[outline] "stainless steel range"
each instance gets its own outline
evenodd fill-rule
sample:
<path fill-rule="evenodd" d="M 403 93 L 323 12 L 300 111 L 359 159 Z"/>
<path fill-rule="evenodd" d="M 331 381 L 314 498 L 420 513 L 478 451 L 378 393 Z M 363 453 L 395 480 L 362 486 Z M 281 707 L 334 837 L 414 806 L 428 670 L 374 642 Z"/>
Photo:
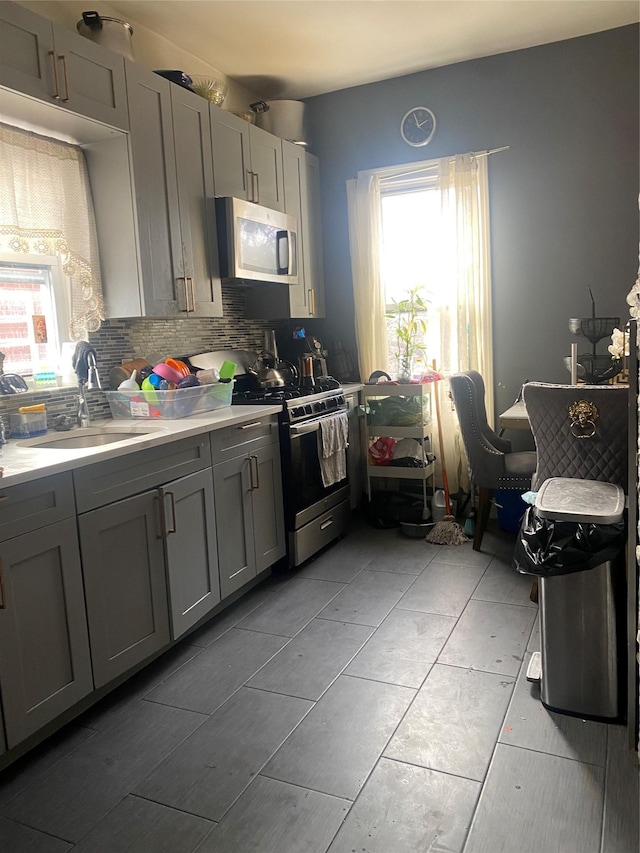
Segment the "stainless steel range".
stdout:
<path fill-rule="evenodd" d="M 288 562 L 290 567 L 298 566 L 327 544 L 347 531 L 350 521 L 350 489 L 348 476 L 326 487 L 323 482 L 319 453 L 319 434 L 322 422 L 348 410 L 343 390 L 337 381 L 329 377 L 316 377 L 312 387 L 287 386 L 262 388 L 256 382 L 251 369 L 258 354 L 246 351 L 218 351 L 190 356 L 182 359 L 188 362 L 192 370 L 218 368 L 225 359 L 236 363 L 235 392 L 232 399 L 232 405 L 282 404 L 282 411 L 279 417 L 279 428 Z"/>
<path fill-rule="evenodd" d="M 294 388 L 272 389 L 261 395 L 251 392 L 236 396 L 231 404 L 253 404 L 282 402 L 283 409 L 279 419 L 280 444 L 282 461 L 283 484 L 289 567 L 298 566 L 331 541 L 347 531 L 350 520 L 350 489 L 347 477 L 329 486 L 324 486 L 320 467 L 318 434 L 323 420 L 333 417 L 339 412 L 347 412 L 347 405 L 342 387 L 319 391 Z"/>

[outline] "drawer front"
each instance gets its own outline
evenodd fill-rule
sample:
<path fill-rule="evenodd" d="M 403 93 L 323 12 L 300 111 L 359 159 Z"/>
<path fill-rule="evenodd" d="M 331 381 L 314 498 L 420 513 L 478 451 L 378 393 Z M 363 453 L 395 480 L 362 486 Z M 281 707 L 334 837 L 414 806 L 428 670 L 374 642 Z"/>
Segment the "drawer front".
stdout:
<path fill-rule="evenodd" d="M 278 441 L 278 423 L 277 414 L 261 417 L 255 417 L 243 423 L 213 431 L 211 435 L 211 444 L 214 464 L 222 461 L 249 453 L 258 448 L 274 443 Z"/>
<path fill-rule="evenodd" d="M 75 508 L 72 476 L 70 471 L 2 489 L 0 485 L 0 542 L 34 530 L 75 515 Z"/>
<path fill-rule="evenodd" d="M 78 512 L 82 513 L 161 485 L 184 476 L 211 466 L 211 455 L 208 433 L 124 455 L 74 471 L 74 480 Z"/>

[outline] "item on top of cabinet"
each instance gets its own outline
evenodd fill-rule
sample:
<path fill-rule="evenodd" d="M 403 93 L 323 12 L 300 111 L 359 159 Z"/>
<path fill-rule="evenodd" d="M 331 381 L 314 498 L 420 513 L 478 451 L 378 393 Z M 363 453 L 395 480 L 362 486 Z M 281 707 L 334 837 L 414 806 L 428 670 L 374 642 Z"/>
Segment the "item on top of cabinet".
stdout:
<path fill-rule="evenodd" d="M 224 81 L 198 76 L 194 76 L 192 79 L 191 89 L 197 94 L 206 99 L 215 105 L 222 106 L 226 96 L 227 90 L 227 85 Z"/>
<path fill-rule="evenodd" d="M 99 15 L 97 11 L 84 11 L 82 15 L 82 20 L 78 21 L 76 26 L 79 34 L 108 49 L 121 54 L 132 61 L 134 61 L 132 42 L 133 29 L 129 23 L 116 18 Z"/>
<path fill-rule="evenodd" d="M 253 111 L 249 110 L 243 111 L 233 111 L 233 114 L 247 122 L 251 124 L 255 124 L 256 119 L 256 115 Z"/>
<path fill-rule="evenodd" d="M 184 72 L 180 70 L 156 70 L 153 72 L 176 84 L 191 90 L 192 78 Z"/>
<path fill-rule="evenodd" d="M 258 101 L 250 104 L 251 110 L 257 114 L 256 122 L 257 126 L 281 138 L 302 146 L 306 146 L 304 130 L 304 114 L 305 104 L 301 101 L 281 99 L 283 100 Z"/>

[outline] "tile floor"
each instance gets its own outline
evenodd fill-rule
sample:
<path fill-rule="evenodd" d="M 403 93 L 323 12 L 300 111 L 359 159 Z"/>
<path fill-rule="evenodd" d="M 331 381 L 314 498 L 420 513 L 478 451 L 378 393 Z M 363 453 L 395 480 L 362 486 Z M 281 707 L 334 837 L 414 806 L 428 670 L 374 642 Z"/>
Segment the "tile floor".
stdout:
<path fill-rule="evenodd" d="M 469 545 L 442 548 L 356 523 L 352 532 L 294 575 L 270 579 L 0 776 L 0 850 L 21 853 L 384 853 L 415 851 L 489 853 L 635 853 L 638 848 L 638 772 L 635 754 L 626 750 L 626 729 L 548 713 L 524 676 L 527 660 L 539 642 L 536 607 L 529 600 L 530 581 L 509 568 L 512 537 L 493 528 L 478 554 Z"/>

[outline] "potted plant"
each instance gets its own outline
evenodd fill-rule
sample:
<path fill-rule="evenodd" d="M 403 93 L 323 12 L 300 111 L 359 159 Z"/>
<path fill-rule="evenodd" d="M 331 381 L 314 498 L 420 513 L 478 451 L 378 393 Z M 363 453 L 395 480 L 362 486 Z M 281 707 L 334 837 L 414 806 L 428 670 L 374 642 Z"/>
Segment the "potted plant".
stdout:
<path fill-rule="evenodd" d="M 392 321 L 390 330 L 396 337 L 396 346 L 394 354 L 397 364 L 397 376 L 399 381 L 409 382 L 413 375 L 416 358 L 426 358 L 426 348 L 424 342 L 424 338 L 427 328 L 426 315 L 428 306 L 421 287 L 408 288 L 406 297 L 398 301 L 392 299 L 392 306 L 385 316 Z"/>

